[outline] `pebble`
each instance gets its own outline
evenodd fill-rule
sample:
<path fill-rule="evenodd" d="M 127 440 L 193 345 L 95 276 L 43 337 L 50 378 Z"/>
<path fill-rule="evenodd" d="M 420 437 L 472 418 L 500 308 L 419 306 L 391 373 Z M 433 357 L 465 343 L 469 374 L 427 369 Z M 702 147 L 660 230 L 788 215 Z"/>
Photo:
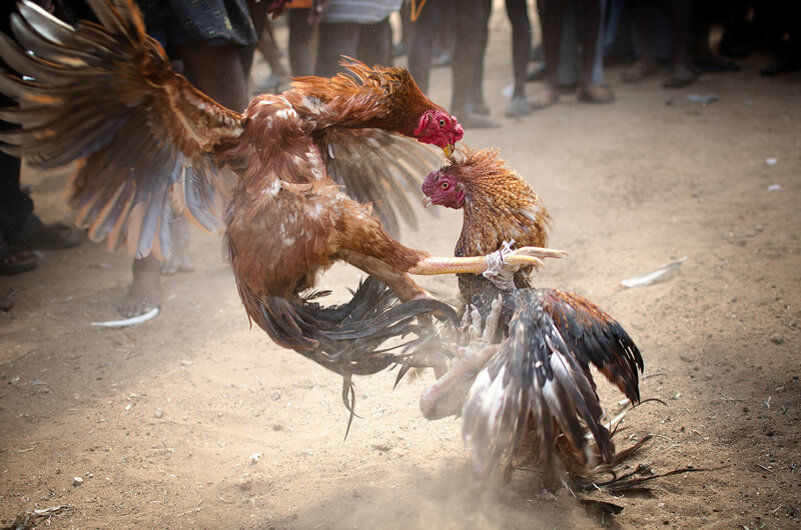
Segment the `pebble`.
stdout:
<path fill-rule="evenodd" d="M 161 408 L 157 408 L 154 413 L 154 416 L 159 419 L 163 417 L 163 411 Z"/>
<path fill-rule="evenodd" d="M 783 344 L 785 340 L 783 336 L 777 333 L 773 333 L 775 334 L 771 335 L 770 340 L 771 342 L 778 345 Z"/>
<path fill-rule="evenodd" d="M 180 365 L 183 366 L 187 366 L 192 365 L 192 361 L 184 359 L 183 358 L 180 362 Z"/>
<path fill-rule="evenodd" d="M 73 478 L 73 486 L 80 486 L 83 482 L 83 478 L 77 476 Z"/>

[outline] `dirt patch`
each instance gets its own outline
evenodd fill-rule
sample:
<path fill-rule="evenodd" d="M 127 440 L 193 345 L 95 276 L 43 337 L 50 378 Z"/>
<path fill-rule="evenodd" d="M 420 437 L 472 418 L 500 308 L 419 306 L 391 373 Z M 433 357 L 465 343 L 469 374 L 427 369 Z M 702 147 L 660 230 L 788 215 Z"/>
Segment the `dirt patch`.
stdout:
<path fill-rule="evenodd" d="M 195 232 L 192 246 L 197 272 L 164 278 L 162 312 L 157 319 L 130 329 L 96 329 L 89 322 L 110 319 L 130 277 L 130 259 L 88 242 L 73 250 L 47 253 L 36 272 L 0 280 L 0 293 L 17 288 L 16 307 L 0 319 L 0 519 L 7 523 L 25 511 L 69 504 L 48 520 L 56 527 L 515 528 L 599 525 L 570 496 L 541 496 L 535 475 L 517 475 L 511 485 L 481 489 L 471 482 L 457 419 L 425 422 L 416 403 L 431 374 L 393 388 L 394 372 L 356 380 L 359 417 L 343 442 L 347 413 L 341 403 L 339 378 L 294 353 L 277 348 L 258 330 L 250 330 L 218 239 Z M 626 508 L 613 522 L 624 527 L 798 527 L 801 414 L 800 350 L 801 288 L 801 87 L 799 74 L 770 79 L 759 78 L 760 57 L 744 64 L 741 72 L 706 76 L 685 90 L 664 91 L 656 78 L 633 87 L 617 83 L 619 69 L 606 72 L 618 95 L 615 104 L 594 107 L 563 96 L 562 103 L 521 120 L 500 119 L 506 103 L 500 94 L 510 77 L 507 21 L 499 12 L 494 15 L 485 92 L 502 129 L 466 132 L 469 145 L 501 147 L 507 161 L 530 181 L 553 213 L 552 246 L 570 251 L 569 258 L 550 264 L 537 280 L 540 285 L 574 290 L 591 298 L 627 326 L 647 361 L 642 396 L 661 398 L 668 406 L 650 403 L 629 413 L 624 434 L 654 433 L 654 442 L 638 459 L 660 472 L 690 465 L 718 470 L 664 478 L 649 494 L 607 499 Z M 420 210 L 422 232 L 404 234 L 405 243 L 439 254 L 450 254 L 461 224 L 460 214 L 441 210 L 437 219 Z M 48 221 L 67 217 L 60 193 L 65 174 L 28 172 L 23 177 L 33 188 L 38 211 Z M 618 282 L 684 256 L 688 258 L 675 277 L 648 287 L 623 290 Z M 359 280 L 359 271 L 338 266 L 321 280 L 340 297 Z M 424 285 L 446 299 L 457 294 L 453 277 L 422 280 Z M 435 71 L 433 99 L 448 103 L 449 71 Z M 687 93 L 716 93 L 720 100 L 704 107 L 686 100 Z M 619 398 L 605 386 L 609 402 Z"/>

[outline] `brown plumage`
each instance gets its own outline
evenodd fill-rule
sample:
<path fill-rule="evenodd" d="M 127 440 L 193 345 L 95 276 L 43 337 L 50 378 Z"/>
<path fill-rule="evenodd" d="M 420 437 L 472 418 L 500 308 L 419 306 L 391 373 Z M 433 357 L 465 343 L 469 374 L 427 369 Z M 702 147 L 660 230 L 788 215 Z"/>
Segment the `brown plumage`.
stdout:
<path fill-rule="evenodd" d="M 530 185 L 499 158 L 499 149 L 473 149 L 466 147 L 458 155 L 459 159 L 430 174 L 423 183 L 424 203 L 441 205 L 464 210 L 462 229 L 454 250 L 454 256 L 478 256 L 501 248 L 504 242 L 514 242 L 518 246 L 546 247 L 550 215 Z M 492 283 L 479 274 L 459 275 L 459 288 L 465 303 L 476 304 L 486 286 Z M 523 267 L 514 276 L 514 283 L 519 288 L 530 287 L 529 276 L 533 267 Z"/>
<path fill-rule="evenodd" d="M 440 417 L 445 412 L 462 412 L 464 440 L 472 444 L 474 470 L 478 476 L 485 476 L 500 463 L 510 468 L 532 458 L 547 475 L 553 476 L 555 456 L 561 459 L 566 469 L 588 471 L 600 461 L 608 465 L 614 461 L 615 451 L 609 431 L 601 422 L 602 411 L 590 370 L 592 364 L 633 402 L 639 402 L 638 371 L 644 366 L 640 352 L 625 330 L 610 316 L 586 298 L 570 292 L 529 287 L 528 277 L 515 277 L 515 287 L 504 291 L 479 276 L 461 275 L 460 291 L 473 327 L 486 326 L 479 342 L 468 332 L 461 333 L 462 344 L 482 351 L 456 357 L 450 369 L 459 375 L 446 374 L 446 380 L 472 383 L 458 410 L 440 411 L 429 403 L 424 403 L 424 411 Z M 463 209 L 465 222 L 455 251 L 467 256 L 490 251 L 512 239 L 526 245 L 545 246 L 549 216 L 531 187 L 503 164 L 495 150 L 467 151 L 464 158 L 428 175 L 423 184 L 424 202 Z M 454 403 L 447 387 L 438 383 L 431 399 Z M 584 436 L 588 430 L 596 445 L 593 448 Z"/>
<path fill-rule="evenodd" d="M 449 151 L 464 134 L 456 119 L 425 97 L 404 68 L 370 67 L 353 60 L 344 62 L 351 74 L 331 78 L 299 78 L 286 93 L 256 96 L 243 114 L 222 107 L 174 72 L 162 47 L 145 34 L 141 16 L 131 0 L 88 0 L 100 23 L 82 22 L 73 27 L 60 22 L 35 5 L 24 1 L 11 21 L 18 45 L 4 34 L 0 40 L 0 54 L 12 68 L 28 77 L 0 76 L 0 90 L 17 99 L 20 107 L 0 110 L 0 117 L 23 127 L 0 135 L 5 152 L 28 157 L 38 167 L 53 167 L 79 160 L 67 193 L 81 226 L 88 227 L 90 237 L 115 249 L 123 244 L 138 256 L 170 254 L 170 224 L 174 208 L 210 231 L 224 224 L 232 268 L 247 315 L 281 345 L 291 348 L 342 374 L 363 373 L 381 365 L 370 360 L 378 336 L 418 332 L 411 316 L 434 311 L 449 315 L 449 307 L 433 300 L 408 275 L 485 270 L 484 259 L 438 259 L 394 241 L 387 230 L 397 228 L 396 212 L 413 221 L 405 191 L 440 160 L 424 143 Z M 366 297 L 374 285 L 368 282 L 357 299 L 370 308 L 350 304 L 324 309 L 302 294 L 315 285 L 317 275 L 337 260 L 348 261 L 388 285 L 397 297 Z M 365 366 L 356 365 L 354 340 L 366 345 Z M 523 253 L 512 257 L 522 263 L 534 260 Z"/>

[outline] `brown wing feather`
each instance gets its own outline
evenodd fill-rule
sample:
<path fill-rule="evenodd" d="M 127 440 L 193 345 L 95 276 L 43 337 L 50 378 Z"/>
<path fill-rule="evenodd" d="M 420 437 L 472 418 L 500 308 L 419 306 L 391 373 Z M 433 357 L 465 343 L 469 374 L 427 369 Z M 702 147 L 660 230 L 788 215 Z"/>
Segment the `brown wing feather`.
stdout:
<path fill-rule="evenodd" d="M 308 76 L 293 79 L 291 90 L 285 93 L 294 108 L 312 122 L 318 130 L 331 126 L 342 128 L 379 128 L 412 136 L 421 115 L 430 109 L 441 108 L 429 100 L 418 87 L 410 73 L 405 68 L 380 66 L 370 67 L 354 59 L 347 58 L 340 63 L 349 70 L 349 74 L 339 74 L 331 78 Z M 313 112 L 307 116 L 303 108 L 310 108 Z M 319 103 L 325 107 L 321 112 Z"/>
<path fill-rule="evenodd" d="M 173 71 L 164 50 L 145 33 L 142 17 L 131 0 L 90 0 L 91 5 L 101 24 L 82 22 L 72 28 L 29 2 L 23 2 L 11 22 L 18 44 L 0 34 L 0 54 L 9 66 L 27 77 L 8 74 L 0 76 L 0 90 L 16 99 L 20 107 L 0 109 L 0 118 L 21 125 L 21 129 L 0 133 L 1 149 L 16 156 L 27 156 L 35 166 L 50 168 L 80 160 L 66 190 L 71 205 L 79 211 L 77 224 L 88 228 L 91 239 L 105 240 L 112 250 L 127 242 L 127 248 L 141 258 L 152 251 L 157 255 L 170 254 L 169 227 L 173 206 L 209 231 L 218 230 L 230 183 L 212 158 L 219 143 L 239 137 L 246 118 L 214 102 Z"/>
<path fill-rule="evenodd" d="M 407 195 L 419 190 L 422 177 L 442 164 L 442 155 L 431 147 L 400 135 L 377 129 L 331 129 L 327 130 L 316 141 L 330 177 L 338 184 L 343 185 L 348 195 L 361 203 L 372 203 L 385 229 L 395 237 L 399 232 L 399 216 L 413 228 L 417 228 L 415 215 Z"/>

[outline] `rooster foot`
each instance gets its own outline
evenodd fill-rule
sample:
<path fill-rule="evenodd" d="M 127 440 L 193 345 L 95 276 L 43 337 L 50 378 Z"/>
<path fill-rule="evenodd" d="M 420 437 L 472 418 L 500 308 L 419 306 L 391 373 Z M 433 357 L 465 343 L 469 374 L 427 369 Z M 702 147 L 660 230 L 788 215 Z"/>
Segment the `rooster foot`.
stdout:
<path fill-rule="evenodd" d="M 566 251 L 537 247 L 522 247 L 518 249 L 512 249 L 512 245 L 516 242 L 512 241 L 504 242 L 502 248 L 495 252 L 486 256 L 487 269 L 483 272 L 483 276 L 493 282 L 501 290 L 511 290 L 514 286 L 514 274 L 523 266 L 532 265 L 536 267 L 545 266 L 541 258 L 559 258 L 566 255 Z"/>
<path fill-rule="evenodd" d="M 553 258 L 557 259 L 569 255 L 565 250 L 553 249 L 541 247 L 526 246 L 518 249 L 512 250 L 510 256 L 525 256 L 541 258 Z M 513 240 L 510 244 L 513 244 Z"/>
<path fill-rule="evenodd" d="M 496 334 L 502 307 L 502 296 L 493 301 L 489 315 L 485 321 L 474 306 L 468 306 L 461 327 L 471 341 L 465 346 L 457 346 L 453 348 L 454 356 L 447 371 L 421 393 L 420 406 L 423 416 L 430 420 L 460 413 L 466 395 L 476 375 L 487 362 L 498 350 L 499 346 L 491 343 Z"/>
<path fill-rule="evenodd" d="M 498 351 L 498 345 L 489 345 L 476 352 L 467 347 L 457 348 L 457 352 L 448 370 L 438 379 L 421 393 L 420 408 L 425 418 L 430 420 L 442 418 L 460 413 L 467 393 L 472 384 L 478 369 Z"/>

